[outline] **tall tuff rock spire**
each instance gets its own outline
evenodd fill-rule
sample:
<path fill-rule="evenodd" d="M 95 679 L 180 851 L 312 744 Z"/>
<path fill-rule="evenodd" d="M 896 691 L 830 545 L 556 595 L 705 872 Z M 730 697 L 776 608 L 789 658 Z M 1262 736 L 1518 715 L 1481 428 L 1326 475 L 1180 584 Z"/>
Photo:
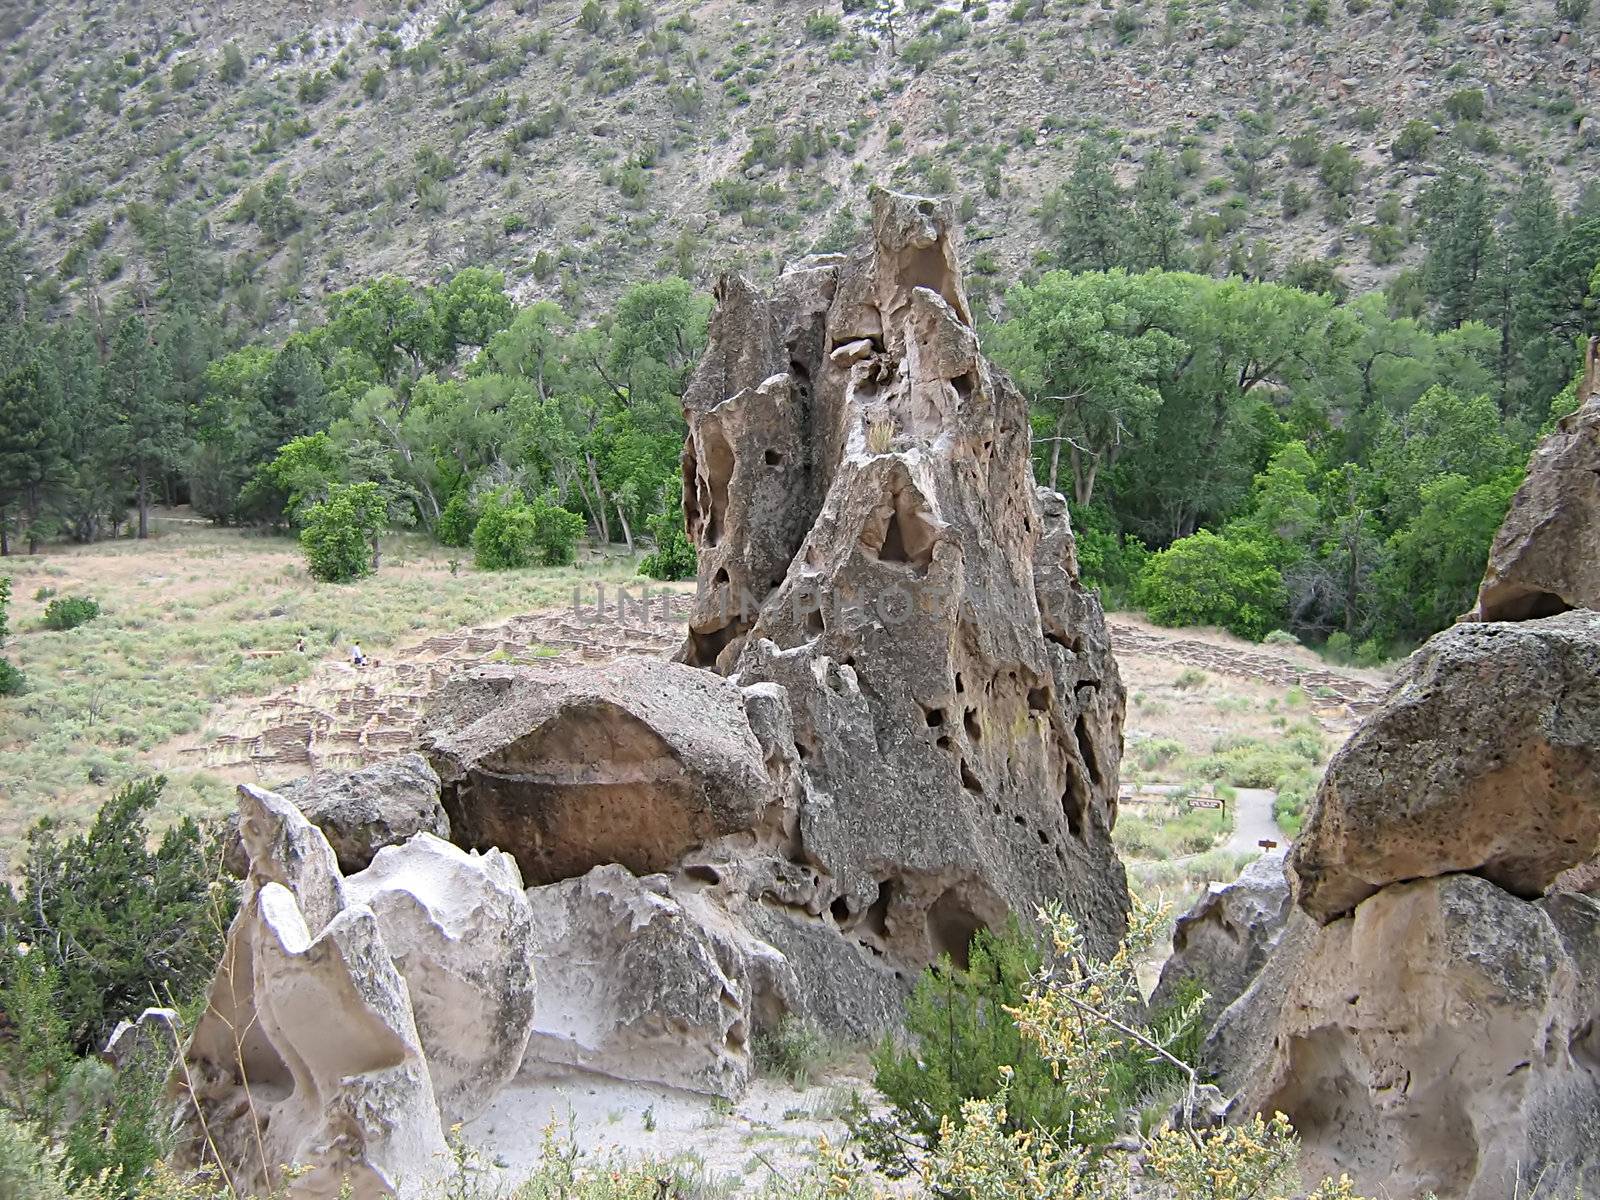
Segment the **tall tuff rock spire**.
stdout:
<path fill-rule="evenodd" d="M 680 661 L 728 675 L 742 685 L 781 684 L 792 714 L 799 796 L 787 821 L 796 856 L 815 870 L 807 903 L 870 940 L 887 961 L 914 967 L 946 950 L 960 956 L 973 929 L 1060 898 L 1105 949 L 1120 935 L 1128 905 L 1123 870 L 1112 849 L 1125 698 L 1098 601 L 1080 587 L 1064 501 L 1033 484 L 1026 400 L 981 354 L 962 283 L 949 207 L 937 201 L 874 191 L 872 243 L 858 255 L 807 258 L 782 274 L 770 296 L 736 276 L 720 282 L 709 348 L 684 400 L 690 429 L 683 459 L 687 524 L 699 551 L 699 590 Z"/>

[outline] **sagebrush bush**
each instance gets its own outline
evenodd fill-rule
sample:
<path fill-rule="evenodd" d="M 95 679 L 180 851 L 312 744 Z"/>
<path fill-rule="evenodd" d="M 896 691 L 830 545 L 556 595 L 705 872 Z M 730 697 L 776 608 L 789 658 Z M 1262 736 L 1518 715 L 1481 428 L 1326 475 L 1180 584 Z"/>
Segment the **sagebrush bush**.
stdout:
<path fill-rule="evenodd" d="M 26 675 L 6 659 L 0 659 L 0 696 L 15 696 L 23 694 L 27 689 Z"/>
<path fill-rule="evenodd" d="M 43 623 L 48 630 L 67 631 L 83 625 L 99 616 L 101 609 L 97 601 L 88 597 L 67 596 L 54 599 L 49 602 L 43 615 Z"/>

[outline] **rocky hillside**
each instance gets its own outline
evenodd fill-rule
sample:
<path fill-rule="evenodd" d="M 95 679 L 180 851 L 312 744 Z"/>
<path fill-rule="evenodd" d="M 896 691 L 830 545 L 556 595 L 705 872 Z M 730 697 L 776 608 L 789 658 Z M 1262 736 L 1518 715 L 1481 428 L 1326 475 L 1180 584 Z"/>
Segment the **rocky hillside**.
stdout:
<path fill-rule="evenodd" d="M 1055 237 L 1048 196 L 1067 177 L 1084 134 L 1109 147 L 1124 186 L 1158 149 L 1172 159 L 1186 240 L 1202 270 L 1243 265 L 1269 276 L 1304 258 L 1331 258 L 1352 287 L 1373 287 L 1415 258 L 1415 200 L 1428 174 L 1457 149 L 1507 188 L 1538 164 L 1549 164 L 1560 200 L 1576 200 L 1586 146 L 1600 134 L 1590 91 L 1600 72 L 1590 0 L 1169 0 L 1037 0 L 938 7 L 930 0 L 844 0 L 844 7 L 734 0 L 501 0 L 248 4 L 235 0 L 8 0 L 4 10 L 1 212 L 20 223 L 41 267 L 61 266 L 65 293 L 116 290 L 161 274 L 138 249 L 149 214 L 190 204 L 229 268 L 228 302 L 245 322 L 285 328 L 332 290 L 382 271 L 428 280 L 468 263 L 502 267 L 520 300 L 548 297 L 591 312 L 625 283 L 665 271 L 701 279 L 730 262 L 770 277 L 789 256 L 856 237 L 850 219 L 869 180 L 960 197 L 981 299 L 1050 257 Z"/>

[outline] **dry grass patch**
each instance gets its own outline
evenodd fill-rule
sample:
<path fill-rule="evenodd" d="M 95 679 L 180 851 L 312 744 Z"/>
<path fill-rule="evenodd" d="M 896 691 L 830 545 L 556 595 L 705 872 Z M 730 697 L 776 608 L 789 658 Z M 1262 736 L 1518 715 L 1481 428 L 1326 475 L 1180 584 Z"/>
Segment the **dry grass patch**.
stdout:
<path fill-rule="evenodd" d="M 13 577 L 12 631 L 6 653 L 28 676 L 28 692 L 0 702 L 0 855 L 14 854 L 24 828 L 46 814 L 72 826 L 86 822 L 117 785 L 150 770 L 149 752 L 176 738 L 197 735 L 214 711 L 234 698 L 265 695 L 306 678 L 321 659 L 344 656 L 353 641 L 375 656 L 424 635 L 569 602 L 574 585 L 632 580 L 633 562 L 609 557 L 567 568 L 480 573 L 454 559 L 460 554 L 411 535 L 386 539 L 382 571 L 353 584 L 319 584 L 310 579 L 294 540 L 184 524 L 145 543 L 123 541 L 7 559 L 0 569 Z M 216 815 L 232 805 L 228 782 L 204 771 L 176 771 L 162 801 L 166 814 Z M 50 592 L 92 596 L 104 610 L 99 617 L 70 632 L 46 631 L 40 621 Z M 307 651 L 293 652 L 301 636 Z"/>

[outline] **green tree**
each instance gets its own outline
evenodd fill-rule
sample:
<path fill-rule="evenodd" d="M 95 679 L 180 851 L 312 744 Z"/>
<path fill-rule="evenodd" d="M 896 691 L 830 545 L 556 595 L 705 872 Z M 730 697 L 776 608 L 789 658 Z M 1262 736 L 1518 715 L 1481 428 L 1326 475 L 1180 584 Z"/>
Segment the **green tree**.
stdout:
<path fill-rule="evenodd" d="M 63 838 L 48 818 L 32 829 L 17 893 L 0 885 L 0 986 L 13 986 L 23 962 L 46 963 L 55 975 L 54 1009 L 64 1021 L 67 1038 L 80 1053 L 100 1048 L 114 1023 L 170 998 L 184 1003 L 200 995 L 216 964 L 230 912 L 232 890 L 210 886 L 221 877 L 217 843 L 186 817 L 153 842 L 147 823 L 166 781 L 158 776 L 124 786 L 106 803 L 87 832 Z"/>
<path fill-rule="evenodd" d="M 377 484 L 364 482 L 352 484 L 330 484 L 326 499 L 305 509 L 300 539 L 312 577 L 324 582 L 347 582 L 374 573 L 380 566 L 380 537 L 386 525 L 386 509 Z"/>
<path fill-rule="evenodd" d="M 1114 466 L 1123 451 L 1148 435 L 1162 402 L 1159 379 L 1182 356 L 1182 343 L 1158 326 L 1171 320 L 1170 295 L 1155 276 L 1131 276 L 1119 270 L 1079 275 L 1051 272 L 1036 287 L 1014 287 L 1006 299 L 1011 318 L 999 331 L 997 355 L 1028 393 L 1040 443 L 1046 447 L 1046 485 L 1057 490 L 1063 446 L 1072 472 L 1074 498 L 1079 505 L 1091 504 L 1101 468 Z"/>
<path fill-rule="evenodd" d="M 1220 537 L 1204 529 L 1152 556 L 1141 576 L 1135 597 L 1155 623 L 1166 625 L 1212 624 L 1257 642 L 1281 622 L 1287 599 L 1282 576 L 1263 549 L 1249 540 Z"/>
<path fill-rule="evenodd" d="M 1144 164 L 1134 185 L 1129 225 L 1131 266 L 1137 269 L 1177 270 L 1184 267 L 1182 216 L 1176 200 L 1178 188 L 1171 161 L 1164 153 L 1157 151 Z"/>
<path fill-rule="evenodd" d="M 130 315 L 118 326 L 104 378 L 108 400 L 116 416 L 122 468 L 131 481 L 138 510 L 138 538 L 149 537 L 149 510 L 165 471 L 179 460 L 183 444 L 183 408 L 173 398 L 167 361 L 160 347 L 154 344 L 148 326 L 139 315 Z"/>
<path fill-rule="evenodd" d="M 1423 239 L 1427 248 L 1422 280 L 1440 328 L 1455 328 L 1478 315 L 1483 298 L 1481 290 L 1484 274 L 1495 253 L 1491 210 L 1486 181 L 1481 172 L 1465 167 L 1458 158 L 1452 158 L 1422 193 L 1420 203 Z"/>
<path fill-rule="evenodd" d="M 1116 181 L 1111 168 L 1111 153 L 1103 141 L 1086 137 L 1079 142 L 1073 166 L 1068 178 L 1047 198 L 1041 215 L 1046 233 L 1057 237 L 1057 258 L 1067 270 L 1106 270 L 1125 264 L 1128 235 L 1128 215 L 1123 191 Z"/>
<path fill-rule="evenodd" d="M 1460 614 L 1471 608 L 1486 567 L 1489 549 L 1522 477 L 1520 470 L 1511 470 L 1476 485 L 1464 475 L 1449 473 L 1430 480 L 1421 486 L 1416 516 L 1391 538 L 1387 560 L 1374 582 L 1386 632 L 1400 638 L 1424 638 L 1454 623 Z"/>
<path fill-rule="evenodd" d="M 40 541 L 52 532 L 46 503 L 52 493 L 69 476 L 66 458 L 68 435 L 59 395 L 50 386 L 51 380 L 35 361 L 23 362 L 0 380 L 0 554 L 9 553 L 5 514 L 14 511 L 20 515 L 20 526 L 31 553 L 36 552 Z"/>

